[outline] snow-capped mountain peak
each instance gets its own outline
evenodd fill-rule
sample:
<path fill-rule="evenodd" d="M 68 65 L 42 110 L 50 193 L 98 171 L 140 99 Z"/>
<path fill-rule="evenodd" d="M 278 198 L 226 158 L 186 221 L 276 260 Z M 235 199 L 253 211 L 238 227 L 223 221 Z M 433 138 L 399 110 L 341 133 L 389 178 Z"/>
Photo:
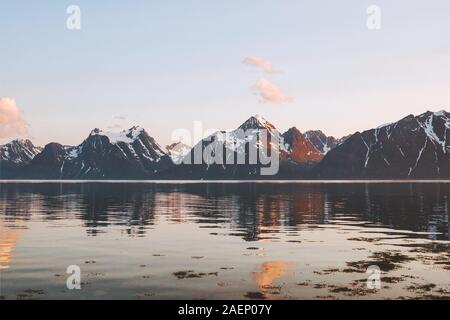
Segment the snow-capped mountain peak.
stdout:
<path fill-rule="evenodd" d="M 268 121 L 263 117 L 259 115 L 255 115 L 246 120 L 238 129 L 246 130 L 255 129 L 265 129 L 269 131 L 269 132 L 273 132 L 277 130 L 275 126 Z"/>
<path fill-rule="evenodd" d="M 435 116 L 444 116 L 448 118 L 449 117 L 449 113 L 443 109 L 444 110 L 442 110 L 435 112 L 434 113 Z"/>
<path fill-rule="evenodd" d="M 319 165 L 317 170 L 323 178 L 385 178 L 432 179 L 450 177 L 450 113 L 443 110 L 436 112 L 428 111 L 417 116 L 409 115 L 396 122 L 361 132 L 357 132 L 349 138 L 338 148 L 329 153 Z"/>
<path fill-rule="evenodd" d="M 441 146 L 444 153 L 446 153 L 450 150 L 447 146 L 448 142 L 446 138 L 448 129 L 450 129 L 450 114 L 444 110 L 440 110 L 442 111 L 434 112 L 428 111 L 420 115 L 416 118 L 419 125 L 423 130 L 430 141 L 437 145 Z"/>
<path fill-rule="evenodd" d="M 64 156 L 60 164 L 59 172 L 61 177 L 78 178 L 93 178 L 100 179 L 108 176 L 117 177 L 124 175 L 132 176 L 138 178 L 155 174 L 160 168 L 165 166 L 167 154 L 151 136 L 141 126 L 134 126 L 129 129 L 117 132 L 109 131 L 103 131 L 97 128 L 91 131 L 89 135 L 80 145 L 73 147 L 64 147 Z"/>
<path fill-rule="evenodd" d="M 118 132 L 108 131 L 103 131 L 97 128 L 91 131 L 90 136 L 97 136 L 95 135 L 103 136 L 107 137 L 110 143 L 114 144 L 119 142 L 132 143 L 143 133 L 145 132 L 144 128 L 137 126 L 133 126 L 132 128 Z"/>
<path fill-rule="evenodd" d="M 92 136 L 97 135 L 101 132 L 103 131 L 98 128 L 94 128 L 93 131 L 92 129 L 89 136 Z"/>
<path fill-rule="evenodd" d="M 0 146 L 0 160 L 5 161 L 9 161 L 18 164 L 28 164 L 36 155 L 42 151 L 42 148 L 34 146 L 30 140 L 26 139 L 25 140 L 21 139 L 16 139 L 4 145 Z"/>

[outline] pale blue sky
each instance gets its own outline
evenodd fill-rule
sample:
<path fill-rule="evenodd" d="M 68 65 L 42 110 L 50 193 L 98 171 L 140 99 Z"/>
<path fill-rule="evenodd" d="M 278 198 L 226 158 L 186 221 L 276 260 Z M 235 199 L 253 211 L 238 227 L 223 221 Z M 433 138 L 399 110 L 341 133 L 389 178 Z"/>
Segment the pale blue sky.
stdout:
<path fill-rule="evenodd" d="M 194 120 L 202 120 L 205 128 L 233 129 L 253 114 L 261 114 L 282 130 L 295 126 L 301 130 L 321 129 L 328 134 L 338 136 L 374 127 L 412 113 L 417 114 L 427 110 L 450 109 L 450 0 L 419 1 L 415 0 L 377 1 L 354 0 L 336 1 L 263 1 L 259 0 L 195 1 L 10 1 L 0 0 L 0 97 L 14 97 L 29 124 L 29 136 L 39 145 L 54 141 L 69 144 L 79 144 L 95 126 L 104 129 L 117 124 L 125 128 L 137 124 L 142 126 L 163 145 L 169 143 L 172 131 L 178 128 L 192 129 Z M 253 86 L 261 76 L 269 79 L 295 100 L 291 103 L 261 104 Z M 268 75 L 259 69 L 241 64 L 246 55 L 270 59 L 279 73 Z M 75 3 L 81 7 L 81 31 L 66 30 L 66 7 Z M 366 8 L 373 3 L 382 9 L 381 31 L 368 31 Z M 119 120 L 115 116 L 126 116 L 126 120 Z"/>

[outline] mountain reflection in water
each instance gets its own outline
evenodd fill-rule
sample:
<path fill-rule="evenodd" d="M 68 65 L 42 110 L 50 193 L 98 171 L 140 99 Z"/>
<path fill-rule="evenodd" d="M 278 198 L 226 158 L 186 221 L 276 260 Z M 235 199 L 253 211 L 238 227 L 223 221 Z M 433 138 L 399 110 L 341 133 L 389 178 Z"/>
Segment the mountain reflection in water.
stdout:
<path fill-rule="evenodd" d="M 224 183 L 128 183 L 87 182 L 81 183 L 16 182 L 0 184 L 0 245 L 1 299 L 104 299 L 258 299 L 413 298 L 450 298 L 449 183 Z M 382 271 L 383 289 L 375 292 L 366 289 L 365 279 L 367 266 L 376 264 Z M 66 290 L 66 270 L 68 265 L 78 265 L 82 272 L 82 290 Z"/>
<path fill-rule="evenodd" d="M 163 216 L 171 222 L 180 223 L 189 222 L 218 225 L 227 229 L 249 241 L 257 240 L 264 237 L 264 233 L 276 232 L 281 228 L 287 228 L 302 225 L 327 223 L 336 220 L 362 221 L 413 231 L 431 232 L 436 239 L 449 240 L 449 202 L 450 188 L 449 184 L 359 184 L 276 184 L 250 183 L 228 184 L 159 184 L 105 183 L 84 183 L 80 184 L 1 184 L 0 210 L 7 220 L 27 220 L 35 212 L 45 213 L 39 217 L 44 220 L 55 220 L 69 218 L 76 218 L 82 221 L 88 235 L 94 236 L 110 225 L 122 225 L 130 236 L 143 236 L 154 226 L 156 217 Z"/>

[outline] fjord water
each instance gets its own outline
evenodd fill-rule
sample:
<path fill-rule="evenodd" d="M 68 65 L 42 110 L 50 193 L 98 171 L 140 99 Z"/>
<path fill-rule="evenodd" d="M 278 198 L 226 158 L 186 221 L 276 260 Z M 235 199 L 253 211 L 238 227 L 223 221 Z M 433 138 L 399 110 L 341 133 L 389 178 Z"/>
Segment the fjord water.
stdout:
<path fill-rule="evenodd" d="M 279 299 L 450 298 L 450 257 L 449 212 L 450 183 L 250 183 L 111 183 L 105 182 L 51 183 L 2 182 L 0 187 L 0 296 L 4 299 L 117 299 Z M 78 265 L 81 270 L 81 290 L 69 290 L 66 285 L 68 265 Z M 381 289 L 367 287 L 367 266 L 377 265 L 381 270 Z"/>

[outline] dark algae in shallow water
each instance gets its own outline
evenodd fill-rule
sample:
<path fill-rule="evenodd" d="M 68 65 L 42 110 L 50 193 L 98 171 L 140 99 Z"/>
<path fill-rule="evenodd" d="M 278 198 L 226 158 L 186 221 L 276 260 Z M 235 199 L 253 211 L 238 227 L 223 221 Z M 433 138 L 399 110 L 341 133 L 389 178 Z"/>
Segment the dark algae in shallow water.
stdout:
<path fill-rule="evenodd" d="M 413 258 L 397 252 L 388 252 L 376 252 L 369 256 L 367 260 L 361 261 L 347 262 L 347 266 L 351 268 L 356 272 L 360 272 L 365 273 L 368 267 L 372 265 L 378 266 L 382 271 L 386 272 L 394 270 L 400 268 L 402 263 L 403 263 L 415 260 Z"/>

